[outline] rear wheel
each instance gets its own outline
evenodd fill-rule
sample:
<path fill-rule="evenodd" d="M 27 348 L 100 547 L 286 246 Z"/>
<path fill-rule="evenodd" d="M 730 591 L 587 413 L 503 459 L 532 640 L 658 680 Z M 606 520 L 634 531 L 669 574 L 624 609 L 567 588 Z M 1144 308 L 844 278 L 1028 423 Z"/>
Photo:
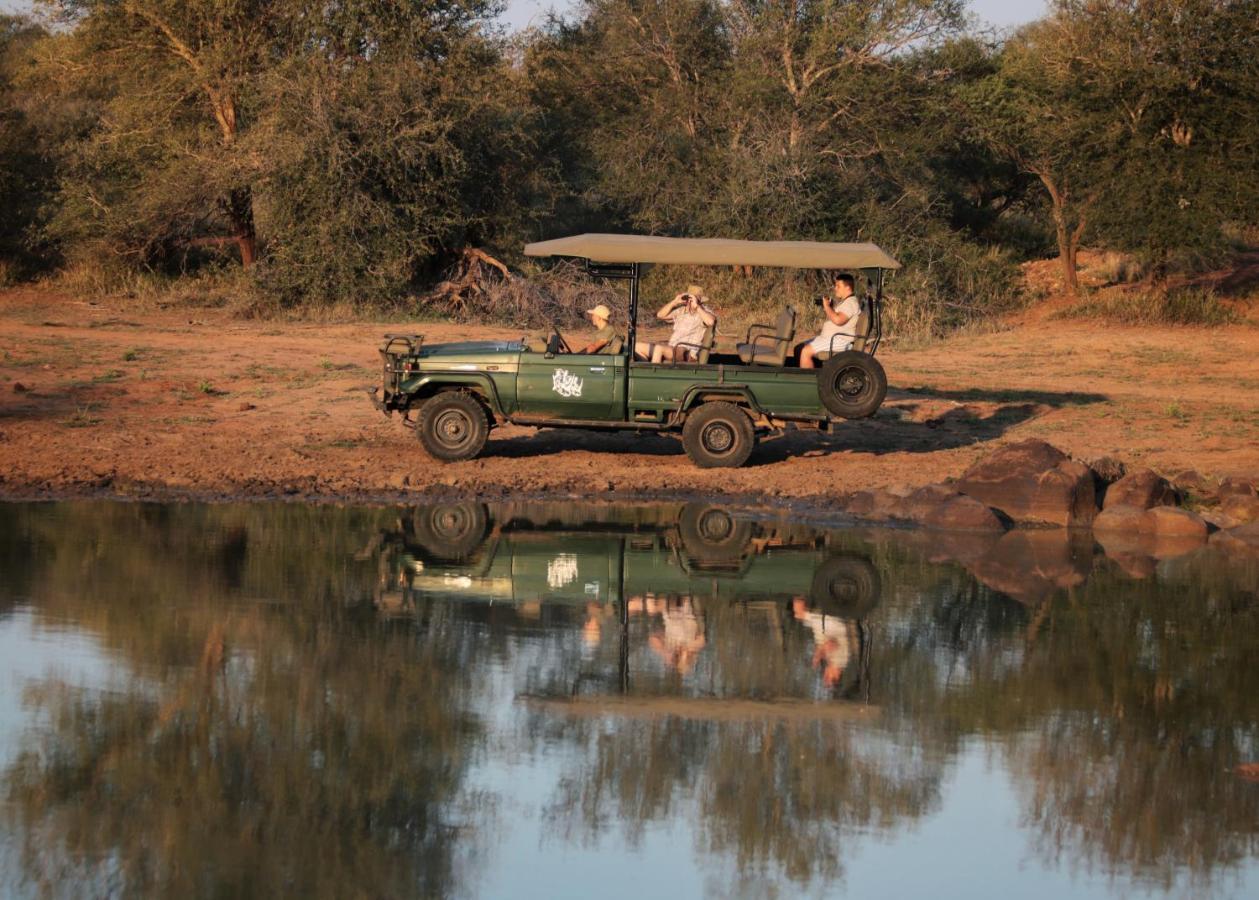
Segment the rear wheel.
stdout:
<path fill-rule="evenodd" d="M 824 613 L 842 618 L 861 619 L 870 614 L 879 604 L 881 593 L 881 581 L 877 569 L 865 558 L 844 554 L 828 557 L 821 563 L 815 572 L 811 587 L 810 598 L 815 608 Z"/>
<path fill-rule="evenodd" d="M 474 502 L 419 507 L 413 515 L 413 529 L 417 541 L 433 559 L 439 560 L 461 562 L 480 546 L 486 534 L 488 526 L 488 515 L 485 505 Z"/>
<path fill-rule="evenodd" d="M 683 430 L 683 445 L 690 459 L 700 468 L 739 467 L 746 462 L 757 442 L 751 420 L 743 410 L 731 403 L 716 401 L 702 404 L 687 417 Z"/>
<path fill-rule="evenodd" d="M 839 417 L 850 419 L 865 418 L 871 416 L 878 410 L 886 396 L 887 388 L 886 374 L 880 363 L 872 356 L 863 352 L 850 350 L 836 354 L 824 363 L 818 374 L 818 390 L 820 399 L 829 412 Z"/>
<path fill-rule="evenodd" d="M 421 407 L 416 426 L 417 436 L 429 455 L 438 460 L 449 462 L 471 459 L 480 453 L 487 441 L 489 429 L 488 419 L 480 402 L 474 396 L 462 391 L 452 391 L 439 394 L 426 401 Z"/>

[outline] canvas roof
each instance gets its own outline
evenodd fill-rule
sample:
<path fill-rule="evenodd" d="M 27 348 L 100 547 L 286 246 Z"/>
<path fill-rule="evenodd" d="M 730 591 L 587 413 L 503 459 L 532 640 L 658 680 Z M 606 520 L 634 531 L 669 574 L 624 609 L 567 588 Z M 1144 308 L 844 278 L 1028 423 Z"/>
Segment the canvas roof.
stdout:
<path fill-rule="evenodd" d="M 796 268 L 833 269 L 901 268 L 898 262 L 872 243 L 843 243 L 792 241 L 759 241 L 724 239 L 700 239 L 590 233 L 527 244 L 524 253 L 536 257 L 554 256 L 577 257 L 600 263 L 642 263 L 729 266 L 739 265 Z"/>

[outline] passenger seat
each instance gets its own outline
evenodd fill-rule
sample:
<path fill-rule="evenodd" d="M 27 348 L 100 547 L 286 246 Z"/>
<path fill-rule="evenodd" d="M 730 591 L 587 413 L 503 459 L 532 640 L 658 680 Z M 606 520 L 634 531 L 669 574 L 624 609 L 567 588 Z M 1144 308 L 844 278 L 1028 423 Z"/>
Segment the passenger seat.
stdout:
<path fill-rule="evenodd" d="M 736 351 L 741 361 L 745 364 L 784 366 L 787 356 L 790 351 L 794 335 L 796 314 L 794 309 L 786 307 L 779 314 L 773 326 L 760 324 L 754 324 L 748 328 L 745 342 L 736 345 Z"/>

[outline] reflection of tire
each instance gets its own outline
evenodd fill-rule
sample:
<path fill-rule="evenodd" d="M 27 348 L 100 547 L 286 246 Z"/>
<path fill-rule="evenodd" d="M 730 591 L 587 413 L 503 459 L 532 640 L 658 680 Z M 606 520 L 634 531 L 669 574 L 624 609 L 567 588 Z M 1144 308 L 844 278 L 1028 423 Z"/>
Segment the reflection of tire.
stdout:
<path fill-rule="evenodd" d="M 875 567 L 864 557 L 845 555 L 837 555 L 825 559 L 817 569 L 813 578 L 810 593 L 811 604 L 817 611 L 847 619 L 862 619 L 871 613 L 879 604 L 881 595 L 881 580 Z"/>
<path fill-rule="evenodd" d="M 694 559 L 706 561 L 723 560 L 737 560 L 741 558 L 752 536 L 752 525 L 750 521 L 736 519 L 729 511 L 718 507 L 700 503 L 686 504 L 681 513 L 678 522 L 679 533 L 684 551 Z"/>
<path fill-rule="evenodd" d="M 834 415 L 849 419 L 865 418 L 873 415 L 879 408 L 885 398 L 887 390 L 886 374 L 880 363 L 872 356 L 863 352 L 850 350 L 836 354 L 824 363 L 818 374 L 818 391 L 821 402 Z"/>
<path fill-rule="evenodd" d="M 690 459 L 700 468 L 739 467 L 746 462 L 757 442 L 751 420 L 741 408 L 729 402 L 711 401 L 703 403 L 688 415 L 683 430 L 683 445 Z"/>
<path fill-rule="evenodd" d="M 448 391 L 439 394 L 424 402 L 420 409 L 416 430 L 417 436 L 427 452 L 435 459 L 447 462 L 471 459 L 480 453 L 487 441 L 489 429 L 487 416 L 480 402 L 469 393 L 461 391 Z"/>
<path fill-rule="evenodd" d="M 488 515 L 485 505 L 478 503 L 468 502 L 420 507 L 414 512 L 413 523 L 416 541 L 432 559 L 459 562 L 468 558 L 481 544 L 485 537 L 488 526 Z"/>

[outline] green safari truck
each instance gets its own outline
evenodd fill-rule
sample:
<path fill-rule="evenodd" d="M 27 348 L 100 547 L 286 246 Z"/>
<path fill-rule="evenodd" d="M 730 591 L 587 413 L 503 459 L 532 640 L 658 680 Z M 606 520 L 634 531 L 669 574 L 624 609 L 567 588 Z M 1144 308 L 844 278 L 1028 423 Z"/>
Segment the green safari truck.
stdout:
<path fill-rule="evenodd" d="M 387 334 L 381 347 L 382 384 L 373 391 L 373 403 L 386 415 L 400 414 L 431 456 L 442 461 L 467 460 L 482 452 L 492 428 L 504 424 L 680 434 L 688 456 L 700 467 L 736 467 L 745 464 L 760 435 L 783 429 L 789 421 L 828 430 L 836 421 L 873 416 L 887 393 L 886 373 L 875 357 L 882 336 L 883 273 L 900 265 L 874 244 L 687 239 L 626 235 L 586 234 L 526 245 L 527 256 L 566 257 L 581 259 L 592 276 L 629 282 L 628 333 L 594 354 L 574 353 L 557 327 L 545 341 L 484 341 L 426 344 L 422 335 Z M 851 348 L 816 353 L 820 368 L 801 369 L 794 354 L 798 340 L 795 311 L 785 307 L 773 323 L 751 326 L 733 346 L 719 349 L 711 328 L 691 350 L 688 362 L 655 364 L 635 358 L 640 278 L 648 265 L 762 266 L 862 272 L 872 291 L 863 298 Z"/>

